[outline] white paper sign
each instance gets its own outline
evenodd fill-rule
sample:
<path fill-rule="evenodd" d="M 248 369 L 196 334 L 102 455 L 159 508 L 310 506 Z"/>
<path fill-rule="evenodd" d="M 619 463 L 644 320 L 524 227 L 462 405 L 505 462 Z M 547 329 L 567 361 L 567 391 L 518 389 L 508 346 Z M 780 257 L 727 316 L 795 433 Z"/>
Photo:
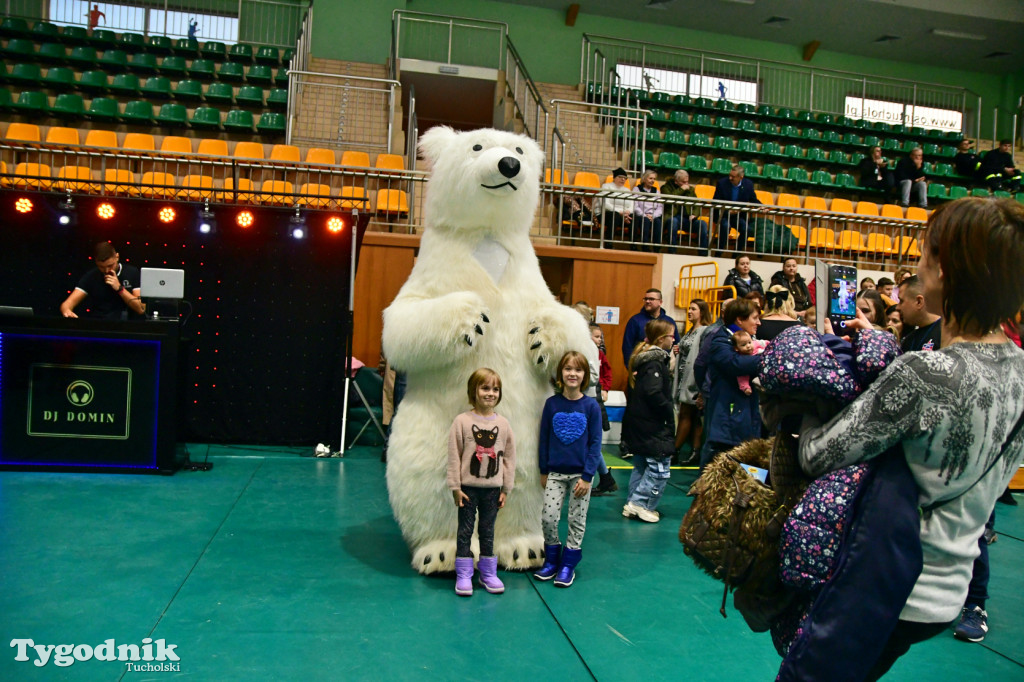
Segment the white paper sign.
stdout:
<path fill-rule="evenodd" d="M 620 312 L 618 307 L 598 306 L 597 305 L 595 315 L 595 322 L 601 325 L 618 325 L 619 323 Z"/>

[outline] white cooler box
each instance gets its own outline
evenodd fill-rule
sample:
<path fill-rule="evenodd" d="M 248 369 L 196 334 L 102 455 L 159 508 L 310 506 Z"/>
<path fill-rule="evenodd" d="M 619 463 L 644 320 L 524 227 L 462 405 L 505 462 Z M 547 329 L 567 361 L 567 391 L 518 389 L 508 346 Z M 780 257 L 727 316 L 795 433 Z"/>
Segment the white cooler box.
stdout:
<path fill-rule="evenodd" d="M 618 444 L 621 440 L 621 429 L 623 416 L 626 403 L 626 398 L 624 392 L 620 391 L 610 391 L 608 399 L 605 403 L 605 408 L 607 412 L 610 425 L 610 430 L 603 433 L 603 443 L 608 444 Z"/>

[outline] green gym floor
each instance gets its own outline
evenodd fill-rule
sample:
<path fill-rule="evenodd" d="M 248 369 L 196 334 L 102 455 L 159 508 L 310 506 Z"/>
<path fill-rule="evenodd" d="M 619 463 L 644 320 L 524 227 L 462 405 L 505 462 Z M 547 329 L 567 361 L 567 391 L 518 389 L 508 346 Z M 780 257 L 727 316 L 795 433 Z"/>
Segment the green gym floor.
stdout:
<path fill-rule="evenodd" d="M 767 634 L 753 634 L 730 604 L 728 620 L 718 614 L 722 586 L 696 569 L 677 540 L 678 523 L 690 502 L 684 493 L 695 473 L 677 469 L 662 503 L 663 521 L 655 526 L 622 519 L 623 492 L 592 499 L 582 561 L 573 587 L 561 590 L 523 574 L 503 573 L 506 593 L 455 597 L 452 577 L 421 577 L 409 567 L 409 555 L 389 509 L 379 448 L 356 448 L 341 459 L 310 459 L 295 449 L 209 447 L 210 472 L 181 472 L 171 477 L 0 472 L 0 642 L 0 680 L 153 680 L 185 677 L 195 680 L 634 680 L 772 680 L 780 663 Z M 980 644 L 961 643 L 948 634 L 912 648 L 885 680 L 1024 681 L 1024 511 L 999 503 L 992 557 L 988 637 Z M 59 668 L 52 659 L 44 666 L 17 660 L 13 639 L 32 639 L 35 644 L 139 644 L 148 637 L 176 646 L 179 670 L 171 672 L 129 672 L 123 662 L 90 660 Z M 205 455 L 206 445 L 193 446 L 193 457 Z M 615 475 L 622 486 L 629 472 L 619 469 Z"/>

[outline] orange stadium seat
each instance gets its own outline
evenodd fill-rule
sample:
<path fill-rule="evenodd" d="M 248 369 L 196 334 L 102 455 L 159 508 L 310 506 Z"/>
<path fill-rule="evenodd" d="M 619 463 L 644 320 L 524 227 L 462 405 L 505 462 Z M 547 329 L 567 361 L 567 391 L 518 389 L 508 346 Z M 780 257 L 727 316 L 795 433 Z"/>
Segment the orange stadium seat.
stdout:
<path fill-rule="evenodd" d="M 137 196 L 141 193 L 139 189 L 135 184 L 137 181 L 135 173 L 127 169 L 119 169 L 107 168 L 104 173 L 104 192 L 112 194 L 126 194 L 130 196 Z"/>
<path fill-rule="evenodd" d="M 259 143 L 246 141 L 236 143 L 233 155 L 235 158 L 254 159 L 262 160 L 265 159 L 263 145 Z"/>
<path fill-rule="evenodd" d="M 853 206 L 850 200 L 839 198 L 834 198 L 831 203 L 830 210 L 831 212 L 840 213 L 853 213 Z"/>
<path fill-rule="evenodd" d="M 840 232 L 836 246 L 838 250 L 850 252 L 860 252 L 864 250 L 863 240 L 860 232 L 855 230 L 844 230 Z"/>
<path fill-rule="evenodd" d="M 550 184 L 562 184 L 562 173 L 561 169 L 557 169 L 545 168 L 545 183 Z"/>
<path fill-rule="evenodd" d="M 294 189 L 293 184 L 287 181 L 273 180 L 266 180 L 262 183 L 261 190 L 260 201 L 265 204 L 291 206 L 295 204 Z"/>
<path fill-rule="evenodd" d="M 231 202 L 236 201 L 236 188 L 237 190 L 237 202 L 251 202 L 255 200 L 256 196 L 255 186 L 252 180 L 248 178 L 238 178 L 237 189 L 233 177 L 227 177 L 224 181 L 222 192 L 216 194 L 218 200 Z"/>
<path fill-rule="evenodd" d="M 807 228 L 801 225 L 787 225 L 791 232 L 797 237 L 799 246 L 802 247 L 806 246 L 807 242 Z"/>
<path fill-rule="evenodd" d="M 78 129 L 57 126 L 53 126 L 48 131 L 45 140 L 46 144 L 57 145 L 71 145 L 76 146 L 80 145 L 80 137 Z"/>
<path fill-rule="evenodd" d="M 709 200 L 713 198 L 715 191 L 715 187 L 705 184 L 692 185 L 697 198 Z"/>
<path fill-rule="evenodd" d="M 393 154 L 380 153 L 376 158 L 374 168 L 382 170 L 390 170 L 405 171 L 405 161 L 404 156 Z"/>
<path fill-rule="evenodd" d="M 200 140 L 196 154 L 215 156 L 220 156 L 225 157 L 229 156 L 227 141 L 219 139 L 205 138 Z"/>
<path fill-rule="evenodd" d="M 292 163 L 301 163 L 300 151 L 298 147 L 292 145 L 282 144 L 274 144 L 271 149 L 271 153 L 269 159 L 272 161 L 276 161 Z"/>
<path fill-rule="evenodd" d="M 186 154 L 192 154 L 192 148 L 191 139 L 179 136 L 168 136 L 163 138 L 161 143 L 160 150 L 163 153 Z"/>
<path fill-rule="evenodd" d="M 809 245 L 812 248 L 827 249 L 835 249 L 835 234 L 833 230 L 819 227 L 811 229 L 809 240 Z"/>
<path fill-rule="evenodd" d="M 786 193 L 779 193 L 776 200 L 776 205 L 780 207 L 785 207 L 800 208 L 800 199 L 797 195 Z"/>
<path fill-rule="evenodd" d="M 65 166 L 58 169 L 57 181 L 53 183 L 54 189 L 61 191 L 94 193 L 99 192 L 100 186 L 95 180 L 95 176 L 91 168 L 87 166 Z"/>
<path fill-rule="evenodd" d="M 335 152 L 329 149 L 312 147 L 307 152 L 305 162 L 310 164 L 337 165 L 336 156 Z"/>
<path fill-rule="evenodd" d="M 212 176 L 199 174 L 189 174 L 183 177 L 180 188 L 177 193 L 179 198 L 184 198 L 190 200 L 197 200 L 212 199 L 214 196 L 214 180 Z"/>
<path fill-rule="evenodd" d="M 173 198 L 176 194 L 176 177 L 172 174 L 159 171 L 147 171 L 142 174 L 140 182 L 141 187 L 140 190 L 141 195 L 152 198 Z"/>
<path fill-rule="evenodd" d="M 815 196 L 808 196 L 804 198 L 804 210 L 810 210 L 827 211 L 827 205 L 826 201 L 823 197 Z"/>
<path fill-rule="evenodd" d="M 299 196 L 296 203 L 303 206 L 311 206 L 317 208 L 323 208 L 330 207 L 333 203 L 331 196 L 331 190 L 330 185 L 314 183 L 303 183 L 299 189 Z"/>
<path fill-rule="evenodd" d="M 127 133 L 121 146 L 122 150 L 141 151 L 152 152 L 156 150 L 155 140 L 153 134 L 143 133 Z"/>
<path fill-rule="evenodd" d="M 759 201 L 764 205 L 775 205 L 775 201 L 772 194 L 769 192 L 761 190 L 756 190 L 755 193 Z M 712 190 L 712 197 L 715 191 Z"/>
<path fill-rule="evenodd" d="M 583 187 L 595 189 L 600 189 L 601 184 L 598 176 L 596 173 L 580 171 L 576 173 L 571 184 L 577 187 Z"/>
<path fill-rule="evenodd" d="M 365 152 L 351 151 L 346 151 L 342 153 L 340 165 L 350 167 L 370 167 L 369 155 Z"/>
<path fill-rule="evenodd" d="M 920 253 L 917 240 L 908 236 L 900 236 L 897 240 L 893 248 L 893 253 L 906 255 L 913 258 L 919 258 L 921 254 Z"/>
<path fill-rule="evenodd" d="M 13 141 L 32 142 L 41 142 L 40 126 L 34 124 L 20 123 L 15 122 L 10 124 L 6 132 L 6 139 Z"/>
<path fill-rule="evenodd" d="M 901 206 L 894 204 L 882 204 L 880 213 L 881 217 L 904 219 L 904 214 L 903 209 Z"/>
<path fill-rule="evenodd" d="M 14 171 L 15 177 L 11 178 L 11 183 L 14 188 L 23 189 L 41 189 L 46 190 L 51 187 L 51 181 L 52 172 L 50 166 L 45 164 L 23 162 L 16 165 Z"/>
<path fill-rule="evenodd" d="M 908 220 L 912 220 L 926 222 L 929 216 L 928 210 L 917 207 L 908 207 L 906 217 Z"/>
<path fill-rule="evenodd" d="M 879 208 L 876 203 L 867 201 L 858 201 L 855 208 L 855 213 L 859 215 L 863 215 L 875 217 L 879 216 Z"/>
<path fill-rule="evenodd" d="M 365 187 L 345 186 L 341 188 L 340 195 L 342 199 L 340 202 L 339 207 L 343 209 L 351 209 L 366 210 L 369 205 L 369 199 Z"/>
<path fill-rule="evenodd" d="M 878 254 L 891 254 L 893 246 L 891 238 L 887 235 L 879 233 L 869 233 L 865 246 L 866 251 Z"/>
<path fill-rule="evenodd" d="M 94 129 L 87 131 L 85 142 L 85 146 L 97 147 L 115 149 L 119 147 L 116 132 L 107 130 Z"/>
<path fill-rule="evenodd" d="M 375 208 L 376 213 L 381 214 L 395 215 L 399 217 L 406 217 L 409 211 L 407 193 L 401 190 L 389 189 L 382 189 L 377 192 Z"/>

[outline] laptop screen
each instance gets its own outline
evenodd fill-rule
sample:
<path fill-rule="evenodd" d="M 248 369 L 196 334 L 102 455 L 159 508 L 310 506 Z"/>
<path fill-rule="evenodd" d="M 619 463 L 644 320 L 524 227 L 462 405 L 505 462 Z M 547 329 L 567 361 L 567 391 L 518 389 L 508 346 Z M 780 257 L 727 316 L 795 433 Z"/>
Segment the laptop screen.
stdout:
<path fill-rule="evenodd" d="M 145 298 L 162 299 L 174 299 L 179 300 L 184 298 L 184 270 L 176 269 L 142 268 L 140 272 L 141 286 L 141 296 Z"/>

